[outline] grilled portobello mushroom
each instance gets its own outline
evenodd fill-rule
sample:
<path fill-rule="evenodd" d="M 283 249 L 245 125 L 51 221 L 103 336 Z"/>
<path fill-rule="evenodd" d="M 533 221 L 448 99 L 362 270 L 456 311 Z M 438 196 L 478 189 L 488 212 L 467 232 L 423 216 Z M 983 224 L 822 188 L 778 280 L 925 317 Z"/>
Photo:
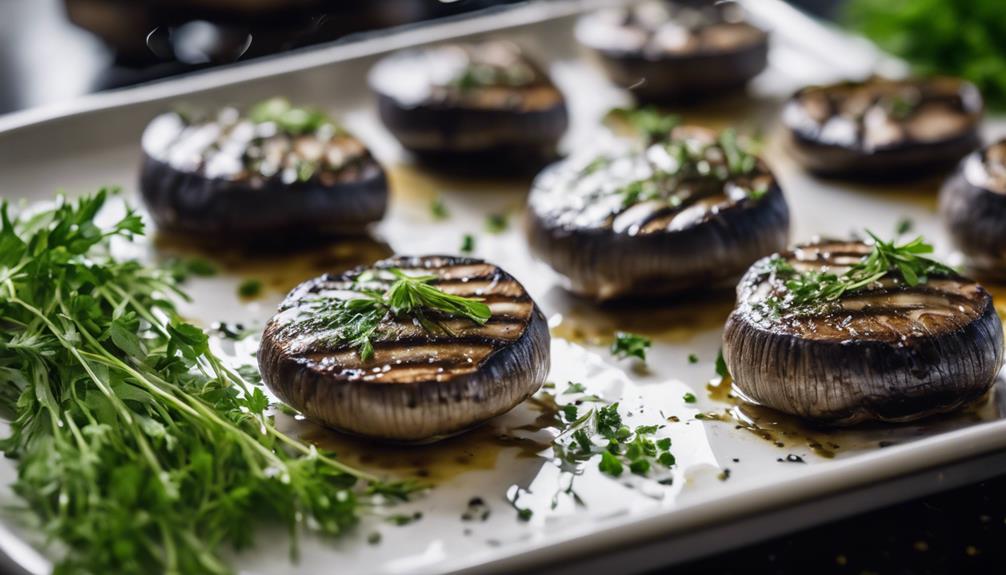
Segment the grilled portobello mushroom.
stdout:
<path fill-rule="evenodd" d="M 564 98 L 546 73 L 515 44 L 498 40 L 475 44 L 448 44 L 393 53 L 376 64 L 369 75 L 370 86 L 376 95 L 380 117 L 385 125 L 405 148 L 423 160 L 460 167 L 466 166 L 463 161 L 475 161 L 478 165 L 505 168 L 530 165 L 536 169 L 556 157 L 556 145 L 568 126 L 568 114 Z"/>
<path fill-rule="evenodd" d="M 703 127 L 678 126 L 666 138 L 641 147 L 634 142 L 618 142 L 605 152 L 576 156 L 548 168 L 535 179 L 529 196 L 526 229 L 532 252 L 566 278 L 567 288 L 576 293 L 600 301 L 632 296 L 655 296 L 708 288 L 736 280 L 757 259 L 784 248 L 788 241 L 789 211 L 781 189 L 767 166 L 736 143 L 729 131 L 719 136 Z"/>
<path fill-rule="evenodd" d="M 280 238 L 357 234 L 384 216 L 389 188 L 384 171 L 364 145 L 320 111 L 292 107 L 285 99 L 273 99 L 256 105 L 246 117 L 234 108 L 223 108 L 213 118 L 197 119 L 178 112 L 163 113 L 148 125 L 142 137 L 143 159 L 139 189 L 150 214 L 161 230 L 213 242 L 276 241 Z"/>
<path fill-rule="evenodd" d="M 851 266 L 864 265 L 875 248 L 862 242 L 820 241 L 757 262 L 738 285 L 738 305 L 727 320 L 723 342 L 723 354 L 739 395 L 747 400 L 808 419 L 840 426 L 869 421 L 904 422 L 961 408 L 983 397 L 993 384 L 1003 362 L 1003 329 L 989 293 L 977 283 L 937 264 L 923 263 L 929 278 L 917 277 L 914 286 L 909 280 L 915 272 L 867 274 L 862 286 L 806 305 L 792 307 L 795 301 L 815 286 L 814 276 L 793 276 L 804 272 L 843 275 Z"/>
<path fill-rule="evenodd" d="M 391 258 L 338 275 L 327 275 L 308 281 L 293 290 L 265 328 L 258 359 L 265 384 L 283 401 L 318 423 L 352 434 L 396 442 L 428 442 L 459 433 L 513 408 L 539 389 L 549 370 L 550 336 L 544 315 L 517 280 L 496 266 L 477 259 L 436 256 Z M 402 302 L 423 300 L 421 290 L 436 301 L 444 295 L 477 298 L 488 307 L 478 321 L 457 313 L 447 313 L 448 304 L 404 310 Z M 399 292 L 402 276 L 412 278 L 412 288 Z M 369 317 L 368 304 L 375 297 L 383 301 Z M 339 309 L 350 310 L 345 316 L 332 313 Z M 423 283 L 428 288 L 416 288 L 415 282 Z"/>
<path fill-rule="evenodd" d="M 1006 280 L 1006 138 L 984 148 L 971 153 L 961 162 L 957 171 L 943 186 L 940 196 L 940 213 L 950 236 L 956 247 L 966 255 L 968 268 L 978 275 Z"/>
<path fill-rule="evenodd" d="M 956 78 L 937 77 L 926 79 L 891 80 L 875 78 L 862 82 L 849 82 L 804 88 L 791 97 L 784 107 L 783 122 L 787 128 L 789 149 L 795 158 L 807 169 L 820 175 L 872 179 L 913 177 L 949 169 L 966 154 L 980 145 L 978 129 L 983 110 L 982 98 L 974 85 Z"/>
<path fill-rule="evenodd" d="M 576 27 L 577 40 L 597 54 L 606 72 L 613 82 L 632 91 L 639 100 L 647 102 L 682 102 L 729 94 L 741 89 L 767 67 L 768 33 L 745 21 L 743 11 L 733 2 L 693 2 L 649 2 L 628 8 L 603 11 L 583 17 Z"/>

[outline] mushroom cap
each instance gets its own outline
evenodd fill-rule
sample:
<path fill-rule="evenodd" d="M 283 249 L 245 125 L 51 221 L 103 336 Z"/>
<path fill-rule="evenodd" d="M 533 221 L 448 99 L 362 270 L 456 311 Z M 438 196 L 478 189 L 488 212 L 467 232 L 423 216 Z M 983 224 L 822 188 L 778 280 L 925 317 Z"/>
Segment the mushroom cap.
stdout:
<path fill-rule="evenodd" d="M 788 147 L 795 158 L 809 170 L 820 175 L 867 179 L 892 179 L 917 176 L 949 169 L 963 156 L 979 145 L 978 127 L 983 111 L 982 99 L 975 85 L 956 78 L 935 77 L 924 79 L 891 80 L 876 78 L 861 82 L 845 82 L 823 86 L 813 86 L 802 89 L 792 96 L 783 108 L 783 122 L 787 129 Z"/>
<path fill-rule="evenodd" d="M 270 123 L 257 123 L 239 116 L 235 109 L 225 109 L 209 121 L 191 121 L 177 113 L 166 113 L 154 119 L 144 131 L 140 191 L 150 214 L 160 229 L 211 241 L 252 241 L 260 237 L 319 236 L 362 233 L 367 225 L 383 218 L 387 203 L 388 185 L 384 170 L 358 139 L 335 127 L 309 134 L 291 134 Z"/>
<path fill-rule="evenodd" d="M 548 373 L 550 337 L 545 317 L 518 281 L 498 267 L 476 259 L 439 256 L 391 258 L 338 275 L 323 275 L 294 289 L 265 329 L 258 359 L 264 381 L 278 397 L 310 419 L 347 433 L 404 443 L 432 441 L 467 430 L 514 407 L 538 390 Z M 438 276 L 433 285 L 450 294 L 484 298 L 493 315 L 484 326 L 462 318 L 442 318 L 443 329 L 430 331 L 408 318 L 385 317 L 375 335 L 373 356 L 363 360 L 353 345 L 333 339 L 335 327 L 300 323 L 301 318 L 312 319 L 319 301 L 352 298 L 356 282 L 364 272 L 392 269 Z"/>
<path fill-rule="evenodd" d="M 652 177 L 658 170 L 673 169 L 673 160 L 659 143 L 641 151 L 622 143 L 600 155 L 592 154 L 574 157 L 549 167 L 534 180 L 528 202 L 526 230 L 533 253 L 564 276 L 571 291 L 602 301 L 636 295 L 664 295 L 711 287 L 735 280 L 757 259 L 786 247 L 790 213 L 782 192 L 770 170 L 760 160 L 748 174 L 687 182 L 661 190 L 660 196 L 626 205 L 623 190 L 632 183 Z M 714 132 L 701 128 L 680 126 L 674 133 L 698 145 L 716 140 Z M 751 194 L 756 188 L 762 192 L 757 198 Z M 720 166 L 713 161 L 711 170 Z"/>
<path fill-rule="evenodd" d="M 959 276 L 935 277 L 914 287 L 888 278 L 873 287 L 844 295 L 834 304 L 810 311 L 772 313 L 762 305 L 768 295 L 783 288 L 773 279 L 771 257 L 754 264 L 738 287 L 738 304 L 726 323 L 722 350 L 738 394 L 746 400 L 808 419 L 839 425 L 870 421 L 903 422 L 958 409 L 981 398 L 992 386 L 1003 362 L 1003 329 L 989 293 L 977 283 Z M 839 274 L 869 253 L 870 247 L 860 242 L 825 241 L 801 246 L 782 255 L 798 269 L 826 269 Z"/>
<path fill-rule="evenodd" d="M 943 222 L 954 245 L 966 255 L 968 270 L 979 276 L 1006 280 L 1006 140 L 1001 140 L 984 148 L 973 152 L 963 159 L 954 174 L 941 187 L 939 209 Z"/>
<path fill-rule="evenodd" d="M 519 165 L 524 161 L 540 162 L 555 157 L 557 143 L 568 127 L 568 114 L 564 98 L 546 73 L 518 47 L 512 43 L 493 41 L 479 44 L 447 44 L 397 52 L 379 61 L 370 72 L 369 83 L 377 98 L 378 110 L 382 121 L 405 148 L 426 160 L 439 161 L 474 159 L 490 164 L 503 162 L 509 165 Z"/>
<path fill-rule="evenodd" d="M 768 33 L 745 21 L 739 11 L 717 7 L 672 6 L 662 2 L 649 2 L 629 8 L 607 10 L 585 16 L 578 22 L 576 33 L 578 41 L 594 51 L 613 82 L 632 91 L 639 100 L 647 102 L 685 102 L 707 97 L 733 93 L 766 68 L 768 52 Z"/>

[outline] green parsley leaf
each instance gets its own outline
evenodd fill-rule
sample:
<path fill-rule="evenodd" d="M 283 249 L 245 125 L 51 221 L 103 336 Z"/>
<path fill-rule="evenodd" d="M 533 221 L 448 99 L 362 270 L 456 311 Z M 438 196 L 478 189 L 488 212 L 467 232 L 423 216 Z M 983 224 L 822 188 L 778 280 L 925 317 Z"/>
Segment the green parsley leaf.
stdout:
<path fill-rule="evenodd" d="M 683 401 L 687 403 L 696 403 L 697 399 L 695 395 L 690 392 L 688 392 L 683 395 Z"/>
<path fill-rule="evenodd" d="M 902 236 L 910 232 L 914 227 L 914 223 L 912 219 L 906 217 L 902 217 L 897 223 L 896 227 L 895 232 L 898 237 Z"/>
<path fill-rule="evenodd" d="M 729 371 L 723 355 L 722 348 L 718 352 L 717 357 L 715 363 L 715 372 L 720 378 L 724 378 L 729 376 Z"/>
<path fill-rule="evenodd" d="M 237 288 L 237 292 L 240 297 L 246 299 L 252 299 L 261 295 L 264 286 L 261 280 L 249 278 L 242 281 Z"/>
<path fill-rule="evenodd" d="M 430 212 L 434 220 L 443 220 L 450 217 L 450 213 L 442 197 L 439 196 L 430 202 Z"/>
<path fill-rule="evenodd" d="M 645 141 L 652 142 L 665 140 L 669 138 L 672 131 L 681 124 L 681 119 L 678 115 L 666 113 L 653 106 L 646 106 L 638 108 L 614 108 L 607 113 L 606 117 L 627 122 Z"/>
<path fill-rule="evenodd" d="M 615 455 L 608 451 L 604 451 L 601 455 L 601 459 L 599 463 L 599 467 L 600 471 L 609 475 L 616 477 L 620 476 L 623 472 L 623 464 Z"/>
<path fill-rule="evenodd" d="M 569 382 L 568 386 L 562 393 L 563 395 L 583 393 L 586 391 L 586 387 L 581 383 L 573 382 Z"/>
<path fill-rule="evenodd" d="M 495 234 L 499 234 L 507 230 L 509 224 L 506 214 L 490 214 L 486 219 L 486 230 L 490 233 Z"/>
<path fill-rule="evenodd" d="M 651 341 L 647 338 L 643 336 L 626 332 L 617 332 L 610 349 L 611 354 L 617 357 L 625 359 L 626 358 L 634 357 L 645 362 L 646 358 L 646 350 L 651 347 Z"/>
<path fill-rule="evenodd" d="M 276 97 L 261 102 L 253 106 L 249 112 L 249 118 L 256 123 L 275 123 L 279 129 L 294 135 L 313 133 L 325 125 L 336 127 L 336 123 L 324 112 L 313 108 L 301 107 L 294 107 L 286 98 Z"/>

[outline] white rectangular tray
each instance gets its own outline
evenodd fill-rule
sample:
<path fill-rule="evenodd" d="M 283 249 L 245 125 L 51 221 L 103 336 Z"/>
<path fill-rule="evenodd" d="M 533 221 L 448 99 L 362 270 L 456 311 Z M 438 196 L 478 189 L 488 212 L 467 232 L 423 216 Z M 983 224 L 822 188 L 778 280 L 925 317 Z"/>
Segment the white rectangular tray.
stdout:
<path fill-rule="evenodd" d="M 770 426 L 783 448 L 727 421 L 695 420 L 698 412 L 723 412 L 732 406 L 714 400 L 707 391 L 730 299 L 694 300 L 654 312 L 600 311 L 563 293 L 552 271 L 529 257 L 517 221 L 528 183 L 481 181 L 442 177 L 411 166 L 375 116 L 364 78 L 377 56 L 402 47 L 468 36 L 505 36 L 530 48 L 548 67 L 570 102 L 573 125 L 563 145 L 570 150 L 599 137 L 604 110 L 628 102 L 576 45 L 571 33 L 576 14 L 608 2 L 553 0 L 403 30 L 229 68 L 83 98 L 79 102 L 0 117 L 0 188 L 5 199 L 45 200 L 59 189 L 75 195 L 118 184 L 135 204 L 140 132 L 153 115 L 181 101 L 195 106 L 244 105 L 276 94 L 329 110 L 368 143 L 390 171 L 393 194 L 390 212 L 375 233 L 396 251 L 408 253 L 456 253 L 463 233 L 478 235 L 476 255 L 502 265 L 524 283 L 546 312 L 557 336 L 575 335 L 573 343 L 554 337 L 552 379 L 561 390 L 569 380 L 580 381 L 633 412 L 646 405 L 633 424 L 674 415 L 681 421 L 667 425 L 678 461 L 670 488 L 635 479 L 611 480 L 590 465 L 576 483 L 585 508 L 563 497 L 553 510 L 549 504 L 560 479 L 556 466 L 525 448 L 501 446 L 491 435 L 503 431 L 548 443 L 548 430 L 517 432 L 541 413 L 524 404 L 481 431 L 439 449 L 416 448 L 417 456 L 468 461 L 432 469 L 444 478 L 426 495 L 395 512 L 423 511 L 423 520 L 402 528 L 369 517 L 357 532 L 337 541 L 306 540 L 297 567 L 291 567 L 284 534 L 260 533 L 257 547 L 232 559 L 244 573 L 346 573 L 504 572 L 548 566 L 557 571 L 585 573 L 636 570 L 674 563 L 880 505 L 983 478 L 1006 470 L 1006 405 L 1000 388 L 976 412 L 915 425 L 844 432 L 823 438 L 840 445 L 834 458 L 821 458 L 797 429 Z M 681 111 L 688 122 L 764 130 L 769 138 L 765 156 L 780 180 L 794 213 L 793 240 L 805 240 L 817 234 L 842 236 L 865 227 L 889 234 L 898 219 L 909 216 L 944 256 L 948 245 L 935 216 L 936 182 L 882 189 L 818 181 L 802 173 L 780 150 L 775 124 L 781 99 L 803 84 L 867 75 L 876 70 L 898 73 L 900 66 L 862 43 L 818 24 L 776 0 L 754 0 L 746 4 L 774 33 L 770 69 L 755 81 L 751 97 Z M 276 288 L 254 303 L 240 301 L 234 288 L 243 277 L 257 277 L 282 288 L 321 271 L 300 261 L 246 264 L 218 277 L 193 281 L 188 288 L 196 300 L 183 311 L 206 326 L 217 320 L 263 323 L 283 294 Z M 42 574 L 50 566 L 44 554 L 31 546 L 32 532 L 7 519 L 0 526 L 0 547 L 13 569 Z M 615 328 L 655 330 L 649 370 L 641 371 L 607 354 L 605 335 Z M 483 496 L 493 511 L 486 522 L 462 522 L 460 517 L 472 496 Z M 488 213 L 511 213 L 511 229 L 500 235 L 485 234 L 482 223 Z M 504 496 L 515 487 L 526 491 L 519 504 L 535 509 L 530 522 L 519 522 Z M 428 203 L 439 195 L 447 203 L 452 218 L 433 222 Z M 0 484 L 9 485 L 14 475 L 13 462 L 0 459 Z M 380 530 L 383 543 L 368 546 L 366 535 Z M 800 455 L 807 464 L 779 462 L 789 454 Z M 688 390 L 700 398 L 695 405 L 681 400 Z M 1001 122 L 988 122 L 989 132 L 1003 132 Z M 5 489 L 1 504 L 14 497 Z"/>

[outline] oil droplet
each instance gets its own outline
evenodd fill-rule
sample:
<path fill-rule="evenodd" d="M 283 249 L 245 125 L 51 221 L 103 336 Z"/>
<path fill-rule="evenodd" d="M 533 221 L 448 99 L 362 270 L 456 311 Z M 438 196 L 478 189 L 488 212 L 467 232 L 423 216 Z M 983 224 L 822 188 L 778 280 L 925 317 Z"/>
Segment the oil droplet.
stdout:
<path fill-rule="evenodd" d="M 532 423 L 510 427 L 494 420 L 461 434 L 428 444 L 391 444 L 344 434 L 307 421 L 295 422 L 295 433 L 318 448 L 335 453 L 336 457 L 350 465 L 382 476 L 387 475 L 403 478 L 416 478 L 428 483 L 441 483 L 465 472 L 495 469 L 499 454 L 505 450 L 515 450 L 515 456 L 520 459 L 536 458 L 551 446 L 552 434 L 546 430 L 558 424 L 557 407 L 552 408 L 547 401 L 533 398 L 525 405 L 540 414 Z"/>
<path fill-rule="evenodd" d="M 708 297 L 688 297 L 669 305 L 643 305 L 632 303 L 609 304 L 601 307 L 576 306 L 563 314 L 561 320 L 551 330 L 555 337 L 578 343 L 590 345 L 607 345 L 618 330 L 644 335 L 655 340 L 673 343 L 685 343 L 698 334 L 711 330 L 720 329 L 734 307 L 733 291 L 725 289 L 711 293 Z"/>
<path fill-rule="evenodd" d="M 781 448 L 795 444 L 804 445 L 818 456 L 829 459 L 834 457 L 841 446 L 838 442 L 839 430 L 817 427 L 801 419 L 765 407 L 748 404 L 740 404 L 726 411 L 737 428 L 746 430 Z"/>
<path fill-rule="evenodd" d="M 739 400 L 733 393 L 733 382 L 732 378 L 729 374 L 720 378 L 714 378 L 707 383 L 706 388 L 709 398 L 715 401 L 733 404 L 737 404 Z"/>
<path fill-rule="evenodd" d="M 421 203 L 424 209 L 428 209 L 429 203 L 439 197 L 446 190 L 464 191 L 470 193 L 504 196 L 522 197 L 528 188 L 527 178 L 509 179 L 505 177 L 491 179 L 461 176 L 454 174 L 450 175 L 429 170 L 421 166 L 404 163 L 400 163 L 389 168 L 388 173 L 390 188 L 396 200 Z"/>
<path fill-rule="evenodd" d="M 924 209 L 928 212 L 934 213 L 938 212 L 938 194 L 942 181 L 942 177 L 929 177 L 922 180 L 896 183 L 886 182 L 874 185 L 853 182 L 844 184 L 846 188 L 856 193 L 882 198 L 893 202 L 914 204 Z"/>
<path fill-rule="evenodd" d="M 969 407 L 955 413 L 936 415 L 917 422 L 897 424 L 871 423 L 839 428 L 826 426 L 762 406 L 747 403 L 736 396 L 729 400 L 734 406 L 718 411 L 706 412 L 696 415 L 698 419 L 724 422 L 733 425 L 735 429 L 744 430 L 780 448 L 804 447 L 820 457 L 830 459 L 841 453 L 866 450 L 904 443 L 945 431 L 966 427 L 977 423 L 1001 418 L 1004 411 L 1003 396 L 998 389 L 1004 384 L 1000 382 L 985 397 Z M 715 386 L 711 383 L 707 388 L 716 387 L 716 393 L 721 393 L 718 386 L 726 384 L 726 379 Z"/>

